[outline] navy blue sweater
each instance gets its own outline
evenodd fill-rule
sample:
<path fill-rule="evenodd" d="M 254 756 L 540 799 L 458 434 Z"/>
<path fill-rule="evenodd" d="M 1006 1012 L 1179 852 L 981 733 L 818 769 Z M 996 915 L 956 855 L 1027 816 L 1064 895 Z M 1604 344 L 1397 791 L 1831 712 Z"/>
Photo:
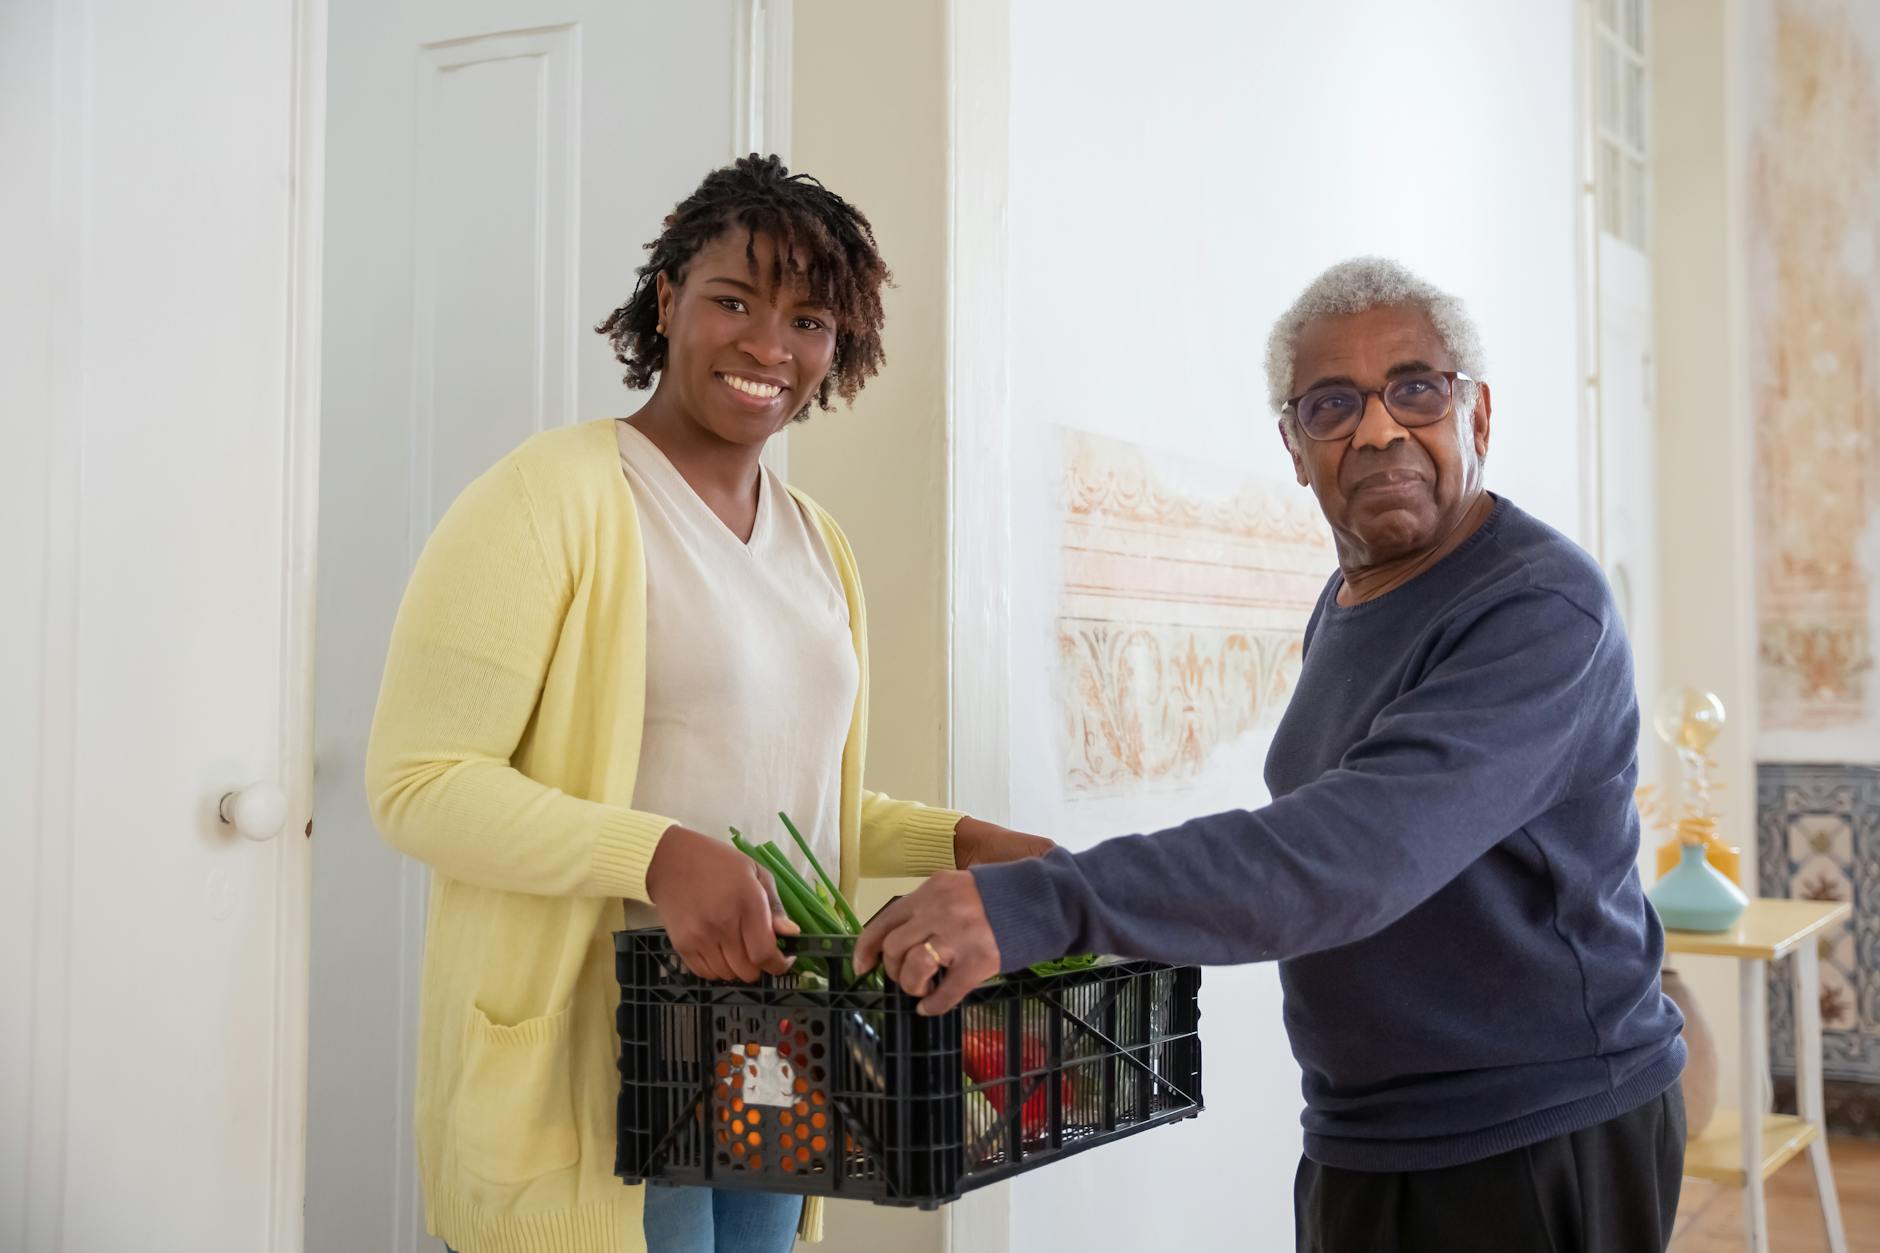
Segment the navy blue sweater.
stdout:
<path fill-rule="evenodd" d="M 1086 852 L 973 870 L 1007 970 L 1074 951 L 1210 964 L 1279 960 L 1287 1031 L 1303 1074 L 1307 1155 L 1326 1165 L 1365 1170 L 1429 1169 L 1471 1161 L 1603 1122 L 1657 1096 L 1678 1079 L 1684 1059 L 1679 1013 L 1659 989 L 1663 935 L 1635 872 L 1640 830 L 1634 798 L 1639 722 L 1629 648 L 1607 586 L 1594 561 L 1565 537 L 1502 499 L 1482 528 L 1451 555 L 1401 588 L 1359 606 L 1337 605 L 1335 575 L 1310 619 L 1299 685 L 1275 733 L 1265 768 L 1271 804 L 1198 818 L 1160 833 L 1110 840 Z"/>

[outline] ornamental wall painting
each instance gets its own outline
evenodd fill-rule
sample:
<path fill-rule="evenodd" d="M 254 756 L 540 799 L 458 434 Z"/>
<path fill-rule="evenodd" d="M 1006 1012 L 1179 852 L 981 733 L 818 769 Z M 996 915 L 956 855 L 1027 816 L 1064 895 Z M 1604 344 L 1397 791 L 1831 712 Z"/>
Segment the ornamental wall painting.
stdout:
<path fill-rule="evenodd" d="M 1880 49 L 1880 7 L 1846 0 L 1773 0 L 1750 7 L 1748 201 L 1750 354 L 1755 428 L 1760 703 L 1766 754 L 1880 761 L 1880 676 L 1875 667 L 1876 625 L 1880 619 Z"/>
<path fill-rule="evenodd" d="M 1337 558 L 1311 492 L 1293 484 L 1082 432 L 1062 430 L 1058 506 L 1060 587 L 1055 621 L 1064 795 L 1068 800 L 1187 788 L 1222 750 L 1269 731 L 1284 709 L 1300 671 L 1302 631 Z"/>

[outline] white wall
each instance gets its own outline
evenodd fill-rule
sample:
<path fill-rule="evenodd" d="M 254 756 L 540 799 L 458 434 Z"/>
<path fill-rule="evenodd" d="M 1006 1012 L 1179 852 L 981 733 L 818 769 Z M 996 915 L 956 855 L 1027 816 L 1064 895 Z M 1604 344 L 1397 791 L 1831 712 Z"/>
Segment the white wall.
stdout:
<path fill-rule="evenodd" d="M 1274 316 L 1325 265 L 1358 253 L 1392 254 L 1465 297 L 1485 332 L 1496 415 L 1489 484 L 1571 535 L 1582 513 L 1576 333 L 1574 6 L 1455 0 L 1399 5 L 1330 0 L 1308 5 L 1199 2 L 1156 8 L 1108 0 L 1029 0 L 1011 7 L 1009 362 L 1010 377 L 1012 818 L 1074 846 L 1200 812 L 1261 803 L 1264 742 L 1241 743 L 1201 787 L 1118 803 L 1066 804 L 1048 748 L 1059 741 L 1052 687 L 1055 426 L 1076 428 L 1286 480 L 1290 472 L 1264 401 L 1263 342 Z M 1011 1248 L 1070 1248 L 1214 1250 L 1291 1247 L 1290 1187 L 1299 1149 L 1299 1078 L 1283 1032 L 1273 967 L 1208 971 L 1203 998 L 1208 1112 L 1197 1122 L 1159 1131 L 1019 1180 L 1014 1187 Z"/>
<path fill-rule="evenodd" d="M 48 731 L 42 719 L 45 692 L 48 544 L 52 510 L 63 505 L 56 492 L 55 426 L 47 417 L 56 399 L 49 361 L 57 254 L 39 245 L 52 235 L 53 196 L 0 195 L 0 335 L 0 527 L 5 535 L 3 577 L 12 590 L 0 607 L 0 786 L 0 956 L 0 1157 L 0 1249 L 25 1248 L 32 1125 L 35 933 L 40 923 L 35 904 L 42 869 L 36 856 L 44 793 Z M 44 5 L 0 5 L 0 84 L 6 85 L 0 115 L 0 164 L 14 188 L 50 189 L 55 95 L 54 14 Z"/>

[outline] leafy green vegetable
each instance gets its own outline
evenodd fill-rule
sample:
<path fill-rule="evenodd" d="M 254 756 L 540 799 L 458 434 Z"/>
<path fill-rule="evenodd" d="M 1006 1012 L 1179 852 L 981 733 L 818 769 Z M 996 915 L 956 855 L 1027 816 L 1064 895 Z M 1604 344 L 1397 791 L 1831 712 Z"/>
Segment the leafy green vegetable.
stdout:
<path fill-rule="evenodd" d="M 1051 976 L 1071 973 L 1096 966 L 1103 960 L 1100 956 L 1089 954 L 1067 956 L 1056 960 L 1038 963 L 1028 967 L 1032 973 L 1042 976 Z"/>

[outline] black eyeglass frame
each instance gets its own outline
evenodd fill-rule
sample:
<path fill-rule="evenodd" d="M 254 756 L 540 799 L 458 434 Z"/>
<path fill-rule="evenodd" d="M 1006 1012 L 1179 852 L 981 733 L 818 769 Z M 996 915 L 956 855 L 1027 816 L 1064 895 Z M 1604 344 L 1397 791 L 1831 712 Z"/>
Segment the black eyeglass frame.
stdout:
<path fill-rule="evenodd" d="M 1301 431 L 1316 442 L 1332 442 L 1350 437 L 1362 423 L 1371 396 L 1375 395 L 1395 422 L 1406 428 L 1424 427 L 1442 421 L 1453 413 L 1456 382 L 1481 383 L 1474 376 L 1459 370 L 1419 370 L 1388 379 L 1382 387 L 1370 389 L 1359 388 L 1354 385 L 1340 384 L 1311 388 L 1288 400 L 1282 408 L 1282 415 L 1291 414 Z M 1357 392 L 1359 401 L 1347 428 L 1325 435 L 1315 434 L 1299 415 L 1299 403 L 1315 391 L 1334 390 Z M 1449 388 L 1442 411 L 1426 418 L 1413 415 L 1409 421 L 1391 405 L 1385 394 L 1390 388 L 1407 380 L 1437 375 L 1445 380 Z"/>

